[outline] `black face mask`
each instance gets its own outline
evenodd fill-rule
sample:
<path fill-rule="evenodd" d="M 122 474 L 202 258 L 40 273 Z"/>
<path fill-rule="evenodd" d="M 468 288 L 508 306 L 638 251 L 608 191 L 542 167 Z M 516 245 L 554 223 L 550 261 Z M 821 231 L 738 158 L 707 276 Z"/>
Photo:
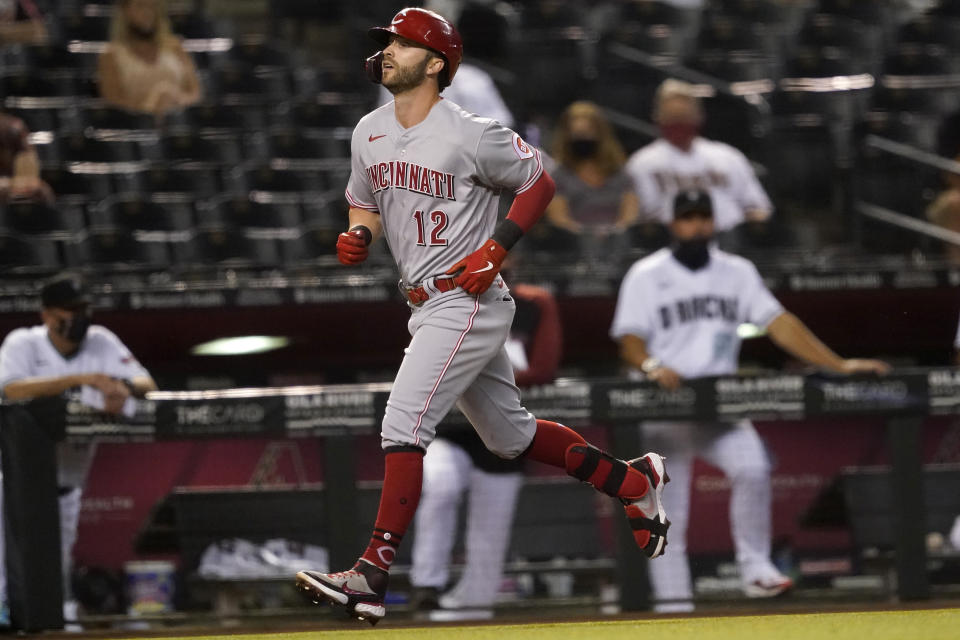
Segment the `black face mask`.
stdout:
<path fill-rule="evenodd" d="M 128 32 L 131 37 L 138 40 L 152 40 L 155 36 L 157 31 L 156 26 L 145 28 L 139 26 L 131 23 L 132 24 L 128 24 Z"/>
<path fill-rule="evenodd" d="M 599 144 L 596 139 L 586 138 L 572 138 L 569 143 L 571 152 L 574 157 L 581 158 L 587 158 L 595 155 Z"/>
<path fill-rule="evenodd" d="M 83 341 L 92 322 L 91 316 L 89 312 L 79 312 L 70 319 L 60 321 L 57 327 L 57 332 L 60 336 L 73 343 L 78 344 Z"/>
<path fill-rule="evenodd" d="M 706 266 L 709 261 L 709 245 L 712 239 L 708 237 L 698 237 L 687 240 L 675 240 L 673 244 L 673 255 L 679 262 L 692 271 L 696 271 Z"/>

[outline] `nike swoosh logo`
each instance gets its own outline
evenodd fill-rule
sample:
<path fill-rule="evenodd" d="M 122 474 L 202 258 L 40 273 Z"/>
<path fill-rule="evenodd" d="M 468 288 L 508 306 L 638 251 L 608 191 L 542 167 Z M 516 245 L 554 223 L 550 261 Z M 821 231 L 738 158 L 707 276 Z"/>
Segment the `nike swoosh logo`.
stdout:
<path fill-rule="evenodd" d="M 383 134 L 375 136 L 371 135 L 369 135 L 368 140 L 370 142 L 377 140 L 386 136 L 386 134 Z"/>
<path fill-rule="evenodd" d="M 485 272 L 493 269 L 494 267 L 493 263 L 491 261 L 487 261 L 487 263 L 486 267 L 476 270 L 470 273 L 475 274 Z"/>

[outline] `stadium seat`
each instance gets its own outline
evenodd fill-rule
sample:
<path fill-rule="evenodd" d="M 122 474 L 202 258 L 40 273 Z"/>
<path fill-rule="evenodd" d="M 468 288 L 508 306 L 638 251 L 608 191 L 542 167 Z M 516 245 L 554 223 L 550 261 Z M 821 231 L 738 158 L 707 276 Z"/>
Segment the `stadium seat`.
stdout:
<path fill-rule="evenodd" d="M 855 20 L 866 25 L 883 26 L 894 19 L 892 8 L 889 3 L 879 2 L 872 0 L 818 0 L 816 12 Z"/>
<path fill-rule="evenodd" d="M 698 52 L 717 50 L 724 51 L 750 51 L 771 54 L 779 53 L 780 47 L 776 32 L 770 30 L 764 24 L 757 22 L 752 23 L 743 21 L 727 16 L 718 16 L 704 21 L 697 36 L 696 47 Z"/>
<path fill-rule="evenodd" d="M 168 268 L 171 264 L 167 243 L 141 240 L 128 232 L 115 229 L 91 229 L 86 238 L 65 243 L 68 266 L 77 269 L 94 269 L 98 271 L 105 269 L 127 270 L 132 269 L 143 270 Z"/>
<path fill-rule="evenodd" d="M 328 188 L 327 181 L 323 173 L 319 171 L 306 171 L 283 169 L 276 169 L 269 166 L 259 166 L 246 171 L 243 176 L 246 190 L 266 194 L 277 194 L 298 195 L 303 192 L 318 191 L 324 191 Z"/>
<path fill-rule="evenodd" d="M 41 170 L 41 178 L 51 186 L 60 203 L 76 204 L 99 200 L 108 196 L 112 189 L 109 176 L 102 174 L 87 174 L 71 172 L 65 168 L 45 165 Z"/>
<path fill-rule="evenodd" d="M 315 262 L 317 258 L 331 257 L 336 255 L 336 246 L 337 238 L 342 229 L 332 226 L 319 224 L 306 227 L 300 237 L 284 241 L 280 243 L 284 263 L 288 265 L 306 264 Z"/>
<path fill-rule="evenodd" d="M 260 68 L 234 64 L 212 70 L 208 77 L 210 81 L 208 88 L 210 95 L 215 96 L 218 101 L 225 104 L 266 104 L 288 99 L 290 92 L 290 80 L 285 68 Z"/>
<path fill-rule="evenodd" d="M 80 112 L 81 121 L 84 127 L 91 127 L 95 133 L 99 131 L 107 131 L 118 132 L 126 130 L 138 130 L 153 131 L 155 127 L 154 117 L 148 114 L 141 113 L 104 105 L 99 105 L 82 108 Z"/>
<path fill-rule="evenodd" d="M 56 131 L 59 127 L 59 110 L 55 108 L 10 108 L 3 110 L 8 114 L 21 119 L 25 124 L 32 134 L 43 131 L 50 132 Z"/>
<path fill-rule="evenodd" d="M 67 162 L 109 163 L 132 162 L 139 160 L 141 156 L 138 144 L 129 140 L 117 141 L 96 140 L 78 132 L 66 135 L 59 139 L 59 150 L 62 161 Z"/>
<path fill-rule="evenodd" d="M 611 38 L 615 41 L 634 48 L 652 55 L 678 57 L 682 56 L 687 47 L 686 39 L 683 33 L 667 25 L 651 25 L 636 21 L 628 21 L 616 23 L 611 32 Z"/>
<path fill-rule="evenodd" d="M 268 203 L 254 202 L 247 198 L 239 196 L 234 196 L 207 205 L 209 210 L 200 214 L 204 219 L 217 222 L 228 227 L 270 229 L 290 229 L 295 228 L 301 223 L 300 209 L 298 203 Z"/>
<path fill-rule="evenodd" d="M 212 133 L 228 131 L 255 131 L 263 128 L 264 121 L 262 110 L 258 105 L 227 105 L 212 103 L 205 103 L 188 107 L 184 113 L 185 122 L 200 133 Z"/>
<path fill-rule="evenodd" d="M 27 45 L 23 49 L 22 56 L 26 65 L 31 69 L 42 70 L 46 73 L 53 71 L 71 71 L 77 68 L 83 62 L 83 57 L 73 53 L 63 44 L 48 43 L 50 44 Z"/>
<path fill-rule="evenodd" d="M 26 234 L 57 238 L 70 237 L 85 227 L 85 220 L 83 211 L 80 207 L 63 205 L 53 206 L 38 202 L 14 200 L 3 205 L 0 209 L 0 227 L 19 234 Z"/>
<path fill-rule="evenodd" d="M 786 25 L 800 17 L 806 9 L 801 2 L 782 2 L 774 0 L 711 0 L 706 8 L 709 13 L 725 15 L 744 23 L 762 23 L 768 25 Z"/>
<path fill-rule="evenodd" d="M 11 274 L 25 274 L 42 275 L 56 273 L 61 267 L 55 242 L 49 238 L 22 237 L 0 230 L 0 266 L 3 272 Z"/>
<path fill-rule="evenodd" d="M 913 45 L 922 46 L 933 45 L 943 47 L 954 52 L 960 51 L 960 18 L 954 19 L 929 15 L 922 15 L 901 27 L 897 35 L 899 45 Z"/>
<path fill-rule="evenodd" d="M 184 14 L 171 14 L 170 19 L 172 32 L 185 39 L 209 39 L 223 36 L 223 34 L 217 33 L 216 27 L 210 19 L 201 14 L 193 12 Z"/>
<path fill-rule="evenodd" d="M 192 200 L 186 200 L 178 203 L 170 202 L 158 202 L 151 200 L 148 195 L 128 194 L 107 198 L 89 211 L 91 227 L 108 227 L 127 232 L 142 231 L 174 232 L 191 230 L 194 225 Z"/>
<path fill-rule="evenodd" d="M 308 135 L 301 131 L 293 129 L 288 129 L 267 134 L 267 144 L 272 158 L 301 160 L 320 159 L 335 157 L 349 158 L 350 152 L 350 142 L 348 138 L 335 138 L 330 131 L 324 136 L 315 131 Z"/>
<path fill-rule="evenodd" d="M 880 56 L 883 50 L 883 32 L 878 28 L 842 17 L 826 14 L 814 14 L 807 22 L 800 31 L 798 38 L 798 45 L 818 50 L 837 49 L 844 51 L 861 65 L 870 70 L 875 70 L 875 62 Z"/>
<path fill-rule="evenodd" d="M 234 45 L 226 54 L 230 61 L 234 64 L 251 68 L 262 67 L 287 68 L 291 67 L 291 54 L 287 51 L 283 50 L 274 44 L 257 39 L 248 38 L 234 43 Z"/>
<path fill-rule="evenodd" d="M 62 98 L 74 95 L 74 87 L 73 78 L 65 75 L 59 76 L 53 76 L 34 72 L 36 73 L 14 73 L 0 77 L 0 89 L 7 102 L 7 106 L 18 106 L 10 103 L 10 98 Z"/>
<path fill-rule="evenodd" d="M 709 50 L 699 52 L 687 60 L 687 66 L 710 76 L 730 82 L 735 82 L 765 80 L 772 80 L 774 76 L 775 64 L 772 59 L 758 52 Z"/>
<path fill-rule="evenodd" d="M 241 160 L 240 142 L 236 136 L 222 135 L 198 135 L 190 131 L 178 131 L 162 136 L 161 141 L 162 152 L 165 159 L 172 162 L 182 162 L 216 164 L 236 164 Z"/>
<path fill-rule="evenodd" d="M 60 23 L 61 39 L 65 42 L 77 41 L 92 42 L 105 42 L 109 40 L 110 16 L 94 16 L 77 14 L 61 17 Z"/>
<path fill-rule="evenodd" d="M 169 166 L 163 163 L 159 163 L 150 166 L 144 171 L 115 176 L 121 191 L 140 191 L 149 197 L 186 198 L 200 199 L 212 197 L 220 191 L 221 187 L 218 173 L 209 167 Z"/>
<path fill-rule="evenodd" d="M 275 111 L 274 120 L 277 125 L 296 128 L 327 129 L 335 127 L 352 127 L 359 118 L 356 106 L 346 103 L 345 97 L 340 94 L 333 94 L 339 97 L 343 96 L 341 100 L 321 102 L 317 100 L 306 102 L 297 102 L 285 105 L 285 108 Z"/>
<path fill-rule="evenodd" d="M 562 257 L 569 258 L 579 255 L 581 246 L 579 235 L 552 225 L 548 222 L 543 221 L 530 229 L 524 236 L 520 244 L 523 248 L 523 254 L 534 260 L 558 260 Z"/>
<path fill-rule="evenodd" d="M 192 263 L 199 265 L 215 264 L 222 266 L 278 266 L 281 262 L 275 239 L 254 238 L 242 230 L 220 227 L 216 228 L 199 229 L 189 247 Z"/>
<path fill-rule="evenodd" d="M 646 251 L 653 251 L 666 246 L 670 243 L 671 239 L 669 230 L 665 225 L 655 222 L 645 222 L 632 225 L 626 230 L 631 248 L 640 249 Z"/>

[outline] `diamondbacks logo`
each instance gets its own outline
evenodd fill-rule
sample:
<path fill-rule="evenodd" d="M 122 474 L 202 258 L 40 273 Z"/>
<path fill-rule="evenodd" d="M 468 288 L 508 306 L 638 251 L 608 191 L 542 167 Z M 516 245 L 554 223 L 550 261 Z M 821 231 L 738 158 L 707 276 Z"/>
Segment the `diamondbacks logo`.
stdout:
<path fill-rule="evenodd" d="M 522 140 L 518 134 L 514 133 L 512 141 L 515 150 L 518 156 L 522 159 L 528 159 L 534 157 L 534 151 Z"/>

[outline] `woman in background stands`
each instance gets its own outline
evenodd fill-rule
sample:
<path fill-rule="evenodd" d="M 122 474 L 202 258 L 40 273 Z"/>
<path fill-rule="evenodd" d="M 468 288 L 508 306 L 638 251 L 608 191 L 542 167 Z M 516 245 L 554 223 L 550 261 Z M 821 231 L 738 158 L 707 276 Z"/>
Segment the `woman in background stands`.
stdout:
<path fill-rule="evenodd" d="M 168 112 L 177 110 L 196 103 L 201 99 L 201 90 L 194 63 L 185 51 L 179 38 L 173 35 L 163 0 L 119 0 L 111 28 L 111 40 L 106 50 L 101 54 L 98 65 L 98 82 L 102 97 L 108 102 L 120 108 L 149 113 L 161 117 Z"/>

